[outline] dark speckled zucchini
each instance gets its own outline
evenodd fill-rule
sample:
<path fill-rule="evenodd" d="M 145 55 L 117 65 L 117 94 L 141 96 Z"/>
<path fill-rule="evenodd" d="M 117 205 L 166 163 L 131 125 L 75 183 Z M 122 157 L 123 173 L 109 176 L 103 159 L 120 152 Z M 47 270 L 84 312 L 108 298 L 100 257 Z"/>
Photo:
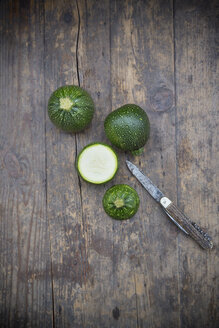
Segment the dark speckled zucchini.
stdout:
<path fill-rule="evenodd" d="M 75 133 L 83 130 L 89 125 L 93 117 L 94 111 L 94 104 L 92 99 L 90 95 L 83 89 L 78 86 L 70 85 L 66 85 L 68 86 L 63 86 L 54 91 L 51 96 L 48 103 L 48 113 L 49 117 L 54 124 L 58 127 L 67 132 L 71 132 Z"/>
<path fill-rule="evenodd" d="M 115 146 L 125 151 L 130 151 L 134 154 L 140 154 L 142 148 L 148 140 L 150 131 L 150 125 L 148 117 L 145 111 L 140 107 L 134 104 L 127 104 L 110 113 L 106 118 L 104 124 L 105 132 L 107 137 L 111 142 Z"/>

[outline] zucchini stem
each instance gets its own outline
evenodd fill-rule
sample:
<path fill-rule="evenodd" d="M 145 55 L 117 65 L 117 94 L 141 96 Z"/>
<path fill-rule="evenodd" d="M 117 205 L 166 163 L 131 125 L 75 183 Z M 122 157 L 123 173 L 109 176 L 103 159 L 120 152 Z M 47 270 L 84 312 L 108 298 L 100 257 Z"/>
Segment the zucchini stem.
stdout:
<path fill-rule="evenodd" d="M 60 108 L 67 111 L 70 111 L 72 107 L 74 104 L 72 100 L 68 97 L 64 97 L 66 98 L 60 98 Z"/>
<path fill-rule="evenodd" d="M 118 198 L 114 201 L 114 206 L 115 204 L 116 208 L 120 208 L 124 206 L 124 202 L 123 199 L 119 198 Z"/>
<path fill-rule="evenodd" d="M 142 154 L 144 150 L 144 147 L 141 147 L 143 148 L 138 148 L 140 149 L 136 150 L 131 151 L 132 155 L 134 156 L 138 156 Z"/>

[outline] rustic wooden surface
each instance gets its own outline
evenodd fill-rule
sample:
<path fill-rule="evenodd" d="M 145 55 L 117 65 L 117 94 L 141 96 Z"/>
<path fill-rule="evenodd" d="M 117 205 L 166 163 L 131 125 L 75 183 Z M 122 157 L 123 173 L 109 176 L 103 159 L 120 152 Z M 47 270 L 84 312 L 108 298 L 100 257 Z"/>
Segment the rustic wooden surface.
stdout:
<path fill-rule="evenodd" d="M 1 63 L 0 80 L 1 125 L 0 134 L 0 210 L 1 216 L 0 241 L 1 245 L 0 270 L 0 327 L 138 327 L 211 328 L 219 326 L 218 307 L 218 222 L 217 165 L 218 159 L 217 116 L 218 66 L 217 1 L 179 0 L 120 1 L 68 0 L 15 0 L 6 1 L 0 0 Z M 109 112 L 126 103 L 135 103 L 145 108 L 151 122 L 151 137 L 141 158 L 118 152 L 120 159 L 120 169 L 114 180 L 103 186 L 89 185 L 78 177 L 74 167 L 75 156 L 82 147 L 92 141 L 107 141 L 103 128 L 104 119 Z M 63 133 L 54 127 L 47 117 L 47 101 L 52 91 L 63 84 L 79 84 L 90 92 L 97 107 L 92 124 L 85 132 L 74 135 Z M 155 183 L 191 217 L 212 235 L 215 245 L 213 251 L 204 251 L 171 223 L 159 207 L 142 188 L 125 167 L 126 157 L 141 167 Z M 117 183 L 128 183 L 138 191 L 141 201 L 140 209 L 133 219 L 125 222 L 114 221 L 104 213 L 101 203 L 105 190 Z"/>

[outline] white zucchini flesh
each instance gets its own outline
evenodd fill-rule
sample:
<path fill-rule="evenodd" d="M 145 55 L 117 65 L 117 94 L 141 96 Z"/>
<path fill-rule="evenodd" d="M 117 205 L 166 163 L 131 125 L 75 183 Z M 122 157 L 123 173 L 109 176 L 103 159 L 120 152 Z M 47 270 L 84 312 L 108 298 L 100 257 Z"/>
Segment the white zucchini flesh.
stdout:
<path fill-rule="evenodd" d="M 79 172 L 83 179 L 89 182 L 97 184 L 103 183 L 108 181 L 112 179 L 116 172 L 118 168 L 118 160 L 116 155 L 113 150 L 109 147 L 105 145 L 101 144 L 92 144 L 84 149 L 80 154 L 78 160 L 78 168 Z"/>

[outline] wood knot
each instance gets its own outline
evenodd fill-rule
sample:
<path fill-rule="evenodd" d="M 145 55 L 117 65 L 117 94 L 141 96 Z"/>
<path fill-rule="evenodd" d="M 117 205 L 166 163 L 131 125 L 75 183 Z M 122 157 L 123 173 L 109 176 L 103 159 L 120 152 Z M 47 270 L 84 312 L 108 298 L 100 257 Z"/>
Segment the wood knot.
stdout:
<path fill-rule="evenodd" d="M 152 93 L 150 97 L 150 101 L 152 108 L 156 111 L 161 112 L 166 111 L 172 108 L 173 104 L 173 91 L 170 89 L 164 86 L 165 87 L 160 87 L 155 89 Z"/>
<path fill-rule="evenodd" d="M 120 311 L 118 307 L 115 307 L 112 311 L 113 318 L 117 320 L 118 320 L 120 315 Z"/>
<path fill-rule="evenodd" d="M 64 22 L 68 24 L 72 22 L 72 13 L 68 12 L 64 13 L 64 14 L 63 18 Z"/>
<path fill-rule="evenodd" d="M 17 179 L 21 177 L 22 175 L 22 169 L 18 159 L 16 155 L 10 152 L 9 152 L 4 156 L 4 160 L 3 160 L 5 168 L 6 168 L 10 177 Z"/>

